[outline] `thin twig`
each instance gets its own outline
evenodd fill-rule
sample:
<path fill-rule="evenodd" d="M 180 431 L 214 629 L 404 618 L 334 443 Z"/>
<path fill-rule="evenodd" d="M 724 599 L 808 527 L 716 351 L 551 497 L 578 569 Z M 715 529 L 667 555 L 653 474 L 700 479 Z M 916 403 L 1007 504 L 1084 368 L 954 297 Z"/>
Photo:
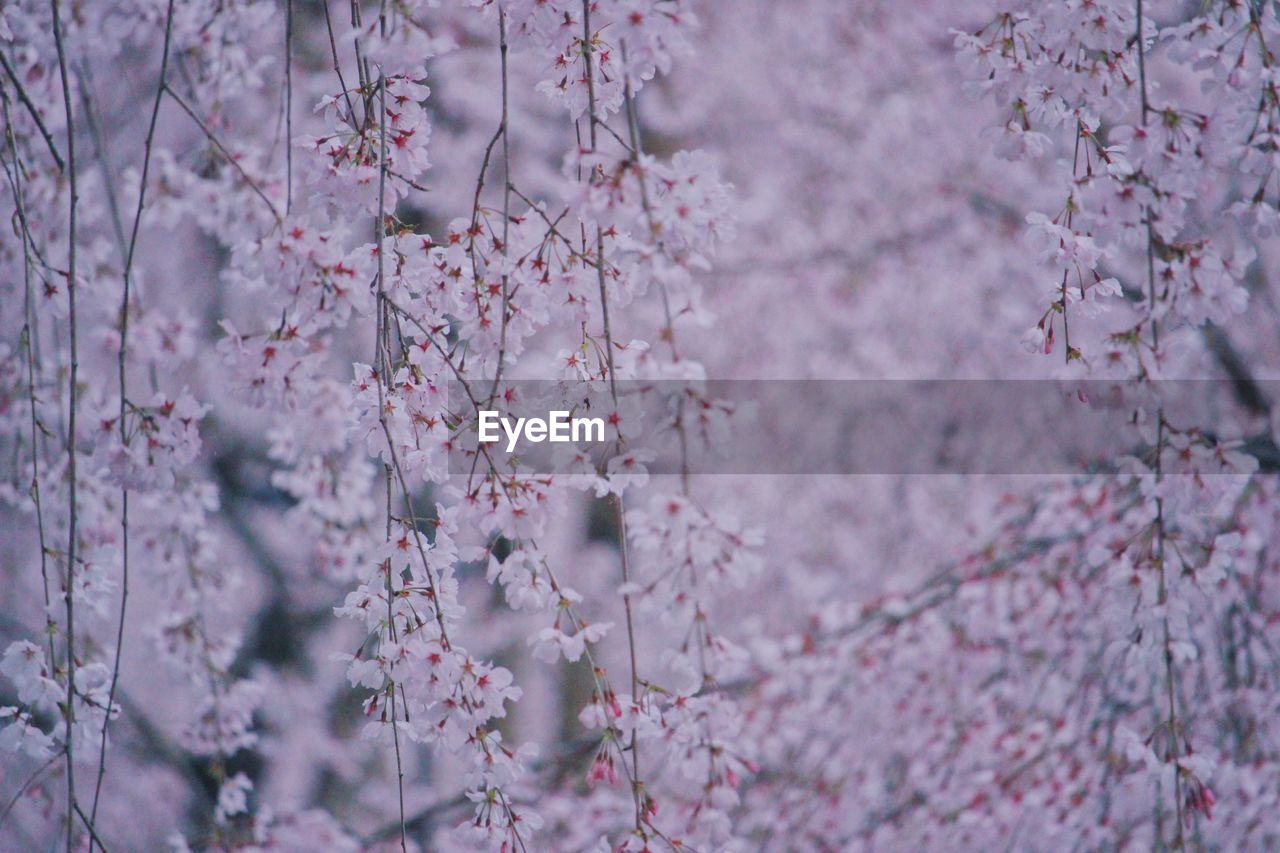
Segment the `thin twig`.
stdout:
<path fill-rule="evenodd" d="M 1176 671 L 1174 667 L 1170 623 L 1168 615 L 1168 589 L 1165 552 L 1166 536 L 1163 497 L 1158 493 L 1162 475 L 1162 460 L 1166 425 L 1163 406 L 1158 411 L 1157 438 L 1154 463 L 1156 484 L 1154 531 L 1155 541 L 1154 555 L 1159 573 L 1158 581 L 1157 604 L 1162 610 L 1162 639 L 1168 719 L 1167 728 L 1168 757 L 1174 774 L 1175 826 L 1172 848 L 1181 850 L 1184 840 L 1183 790 L 1178 743 L 1179 729 L 1176 698 Z M 1154 263 L 1155 239 L 1153 228 L 1154 211 L 1146 205 L 1146 261 L 1148 280 L 1148 308 L 1152 330 L 1153 360 L 1159 361 L 1159 324 L 1156 312 L 1156 293 Z M 1142 119 L 1145 126 L 1150 111 L 1145 70 L 1145 46 L 1143 0 L 1136 0 L 1136 27 Z M 1163 827 L 1157 827 L 1158 835 L 1163 836 Z"/>
<path fill-rule="evenodd" d="M 138 199 L 124 262 L 122 295 L 120 309 L 120 339 L 117 363 L 119 390 L 118 428 L 122 447 L 127 444 L 126 416 L 127 398 L 127 357 L 132 269 L 144 206 L 158 115 L 166 84 L 175 0 L 168 0 L 160 73 L 144 147 Z M 119 680 L 129 588 L 129 491 L 126 485 L 122 490 L 121 532 L 122 572 L 120 611 L 116 634 L 116 646 L 107 703 L 101 731 L 98 768 L 90 817 L 91 824 L 96 820 L 106 765 L 107 735 Z M 89 853 L 93 851 L 95 838 L 91 836 Z"/>
<path fill-rule="evenodd" d="M 79 816 L 90 836 L 91 844 L 95 843 L 102 849 L 103 853 L 108 853 L 108 849 L 98 834 L 95 827 L 90 819 L 85 814 L 80 806 L 77 803 L 74 808 L 75 814 Z"/>
<path fill-rule="evenodd" d="M 244 169 L 233 154 L 227 150 L 205 123 L 176 91 L 166 83 L 161 89 L 171 96 L 175 101 L 197 125 L 223 157 L 241 176 L 249 186 L 265 203 L 278 223 L 282 221 L 282 217 L 274 204 L 257 183 Z"/>
<path fill-rule="evenodd" d="M 9 801 L 0 816 L 0 827 L 2 827 L 15 806 L 26 793 L 35 783 L 41 775 L 57 762 L 59 756 L 55 754 L 43 763 L 18 790 Z"/>
<path fill-rule="evenodd" d="M 664 245 L 659 236 L 660 230 L 653 214 L 643 162 L 643 149 L 639 118 L 629 74 L 624 71 L 624 103 L 630 144 L 628 149 L 633 159 L 641 196 L 642 208 L 645 215 L 649 241 L 656 241 L 656 248 L 663 251 Z M 712 682 L 706 663 L 705 654 L 708 617 L 697 591 L 697 577 L 691 566 L 690 573 L 693 587 L 694 621 L 691 632 L 697 634 L 700 667 L 704 686 Z M 681 495 L 691 500 L 690 473 L 688 459 L 688 428 L 685 418 L 685 399 L 680 399 L 675 426 L 679 440 L 681 460 L 680 469 Z M 658 281 L 664 316 L 665 328 L 662 336 L 667 340 L 673 361 L 679 362 L 680 358 L 666 283 L 660 277 Z M 715 753 L 710 747 L 712 736 L 707 724 L 705 741 L 708 745 L 708 773 L 714 775 Z M 627 63 L 627 46 L 624 41 L 620 46 L 624 67 Z"/>
<path fill-rule="evenodd" d="M 596 263 L 610 392 L 615 411 L 619 406 L 613 351 L 614 347 L 608 308 L 603 231 L 597 223 L 596 230 Z M 591 0 L 583 0 L 583 52 L 588 90 L 589 137 L 592 153 L 597 150 L 597 126 L 600 122 L 597 115 L 594 81 L 592 36 L 590 24 Z M 634 621 L 630 591 L 622 594 L 628 642 L 632 700 L 638 707 L 641 703 Z M 634 728 L 631 733 L 630 744 L 632 767 L 632 791 L 636 831 L 644 836 L 644 805 L 642 794 L 643 783 L 640 776 L 638 739 Z M 629 585 L 631 577 L 625 508 L 621 496 L 615 495 L 613 502 L 618 529 L 618 543 L 624 587 Z"/>
<path fill-rule="evenodd" d="M 322 0 L 321 5 L 324 15 L 334 70 L 338 78 L 343 96 L 347 103 L 351 125 L 355 127 L 355 110 L 341 69 L 331 17 L 328 6 L 328 0 Z"/>
<path fill-rule="evenodd" d="M 508 67 L 508 45 L 506 35 L 506 12 L 500 5 L 498 13 L 501 86 L 501 126 L 503 173 L 504 186 L 503 191 L 502 255 L 503 269 L 501 275 L 501 295 L 502 299 L 498 351 L 493 384 L 490 397 L 496 396 L 504 370 L 510 296 L 509 289 L 509 235 L 511 188 L 512 183 L 509 146 Z"/>
<path fill-rule="evenodd" d="M 379 401 L 379 416 L 390 447 L 391 440 L 386 421 L 386 411 L 383 396 L 383 383 L 391 381 L 390 364 L 384 366 L 388 332 L 387 311 L 383 298 L 385 287 L 385 195 L 387 171 L 387 155 L 385 131 L 386 113 L 386 80 L 380 73 L 378 82 L 379 94 L 379 166 L 378 211 L 374 234 L 377 258 L 377 287 L 375 360 L 380 376 L 376 378 Z M 391 722 L 396 764 L 400 838 L 401 850 L 407 852 L 403 765 L 398 733 L 398 718 L 394 680 L 390 692 Z M 389 559 L 386 563 L 387 617 L 392 642 L 397 641 L 393 605 L 395 599 L 391 563 Z M 390 467 L 384 465 L 386 481 L 386 538 L 390 540 L 392 519 L 392 479 Z M 388 679 L 391 665 L 389 661 Z"/>
<path fill-rule="evenodd" d="M 76 252 L 78 191 L 76 171 L 74 114 L 61 23 L 60 0 L 52 0 L 53 30 L 66 118 L 67 152 L 67 172 L 69 183 L 68 226 L 69 374 L 69 408 L 67 438 L 69 491 L 67 565 L 65 600 L 67 624 L 67 692 L 66 703 L 67 827 L 66 846 L 68 853 L 72 850 L 74 838 L 74 811 L 79 810 L 76 802 L 74 772 L 74 720 L 75 679 L 74 584 L 78 514 L 76 429 L 77 413 L 76 389 L 78 373 L 76 278 Z"/>
<path fill-rule="evenodd" d="M 45 142 L 60 172 L 65 172 L 66 168 L 65 162 L 59 153 L 51 135 L 41 118 L 38 110 L 26 92 L 14 70 L 1 50 L 0 53 L 0 63 L 14 87 L 20 100 L 27 109 Z"/>
<path fill-rule="evenodd" d="M 22 334 L 27 352 L 28 392 L 32 462 L 31 493 L 36 514 L 42 584 L 47 645 L 46 667 L 50 675 L 56 671 L 53 632 L 47 629 L 52 626 L 52 609 L 48 567 L 49 550 L 46 537 L 40 486 L 40 460 L 39 421 L 37 413 L 35 332 L 38 321 L 34 315 L 34 302 L 31 278 L 31 236 L 27 226 L 24 197 L 22 189 L 22 169 L 12 128 L 8 97 L 1 98 L 7 129 L 6 136 L 14 163 L 13 174 L 5 167 L 6 176 L 10 182 L 17 214 L 21 228 L 24 262 L 24 326 Z"/>
<path fill-rule="evenodd" d="M 93 106 L 93 100 L 89 86 L 92 76 L 88 64 L 81 62 L 76 71 L 79 95 L 87 129 L 94 149 L 95 157 L 102 171 L 107 203 L 113 231 L 122 262 L 127 253 L 127 243 L 124 233 L 118 202 L 114 175 L 111 166 L 110 153 L 100 129 Z"/>
<path fill-rule="evenodd" d="M 285 77 L 285 113 L 286 135 L 285 145 L 286 151 L 286 214 L 291 213 L 292 201 L 292 187 L 293 165 L 292 152 L 293 148 L 292 119 L 292 56 L 294 23 L 293 0 L 286 0 Z"/>

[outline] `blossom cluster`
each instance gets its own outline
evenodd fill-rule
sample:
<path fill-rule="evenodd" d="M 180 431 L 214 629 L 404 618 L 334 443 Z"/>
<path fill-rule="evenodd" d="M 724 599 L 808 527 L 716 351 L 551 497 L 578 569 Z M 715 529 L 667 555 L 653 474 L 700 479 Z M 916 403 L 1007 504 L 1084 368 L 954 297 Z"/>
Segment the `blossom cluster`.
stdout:
<path fill-rule="evenodd" d="M 1165 0 L 984 0 L 978 4 L 745 0 L 731 11 L 680 0 L 424 0 L 305 4 L 285 0 L 0 1 L 0 210 L 13 235 L 0 243 L 0 543 L 9 574 L 0 614 L 0 748 L 6 753 L 0 840 L 85 847 L 204 849 L 674 850 L 1275 846 L 1278 756 L 1273 658 L 1280 460 L 1267 379 L 1280 201 L 1279 13 L 1271 5 L 1223 0 L 1195 8 Z M 1131 453 L 1102 474 L 1039 478 L 702 478 L 690 466 L 751 416 L 705 391 L 707 377 L 867 378 L 1003 376 L 1013 369 L 1038 378 L 1107 380 L 1123 402 Z M 555 454 L 550 467 L 473 442 L 482 411 L 523 404 L 529 379 L 598 408 L 606 441 Z M 1167 384 L 1205 374 L 1229 383 L 1233 402 L 1214 424 L 1172 412 Z M 642 389 L 666 379 L 688 389 L 653 424 Z M 676 471 L 649 470 L 673 446 Z"/>

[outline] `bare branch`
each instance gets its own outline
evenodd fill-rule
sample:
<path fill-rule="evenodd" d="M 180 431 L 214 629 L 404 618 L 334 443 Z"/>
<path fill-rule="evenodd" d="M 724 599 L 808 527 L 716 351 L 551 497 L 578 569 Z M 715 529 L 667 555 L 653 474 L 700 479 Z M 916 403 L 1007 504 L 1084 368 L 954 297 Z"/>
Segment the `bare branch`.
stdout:
<path fill-rule="evenodd" d="M 4 53 L 0 50 L 0 64 L 14 87 L 20 100 L 23 104 L 36 125 L 48 148 L 60 172 L 65 172 L 67 166 L 59 153 L 52 137 L 40 116 L 39 111 L 29 97 Z"/>

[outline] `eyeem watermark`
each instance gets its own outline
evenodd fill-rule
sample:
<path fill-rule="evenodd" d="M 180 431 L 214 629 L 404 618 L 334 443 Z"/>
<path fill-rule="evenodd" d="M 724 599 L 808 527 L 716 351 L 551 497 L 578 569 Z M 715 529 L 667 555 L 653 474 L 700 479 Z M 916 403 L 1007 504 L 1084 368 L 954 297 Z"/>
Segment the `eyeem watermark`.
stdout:
<path fill-rule="evenodd" d="M 519 417 L 513 421 L 494 410 L 480 410 L 478 414 L 478 438 L 481 443 L 494 443 L 500 441 L 499 426 L 507 438 L 506 453 L 512 453 L 521 438 L 531 443 L 540 443 L 544 441 L 555 443 L 601 442 L 605 440 L 605 421 L 601 418 L 571 418 L 569 411 L 551 411 L 546 419 L 535 417 Z"/>
<path fill-rule="evenodd" d="M 615 459 L 640 450 L 652 455 L 643 463 L 648 475 L 766 474 L 789 475 L 1047 474 L 1126 473 L 1129 458 L 1150 458 L 1152 438 L 1134 426 L 1134 411 L 1143 409 L 1152 424 L 1157 404 L 1168 424 L 1201 424 L 1218 440 L 1233 442 L 1226 456 L 1180 458 L 1163 466 L 1162 475 L 1234 474 L 1249 456 L 1266 471 L 1280 471 L 1280 447 L 1267 419 L 1239 400 L 1240 390 L 1235 380 L 1157 380 L 1136 389 L 1114 380 L 644 380 L 586 384 L 555 380 L 509 380 L 494 411 L 465 405 L 472 398 L 460 382 L 448 385 L 448 397 L 461 403 L 447 434 L 450 473 L 471 475 L 480 453 L 527 474 L 578 473 L 584 459 L 601 471 Z M 1255 382 L 1259 399 L 1280 400 L 1279 379 Z"/>

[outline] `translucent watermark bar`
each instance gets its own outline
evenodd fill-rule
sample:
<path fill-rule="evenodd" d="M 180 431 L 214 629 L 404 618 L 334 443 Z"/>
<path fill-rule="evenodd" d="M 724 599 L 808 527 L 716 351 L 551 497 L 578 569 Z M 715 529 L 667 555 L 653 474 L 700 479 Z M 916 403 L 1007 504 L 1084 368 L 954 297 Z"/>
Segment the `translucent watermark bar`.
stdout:
<path fill-rule="evenodd" d="M 490 390 L 488 382 L 450 383 L 450 473 L 465 474 L 494 470 L 541 474 L 583 469 L 584 460 L 604 471 L 611 460 L 628 453 L 653 475 L 692 474 L 1063 474 L 1118 471 L 1131 459 L 1151 460 L 1161 418 L 1166 452 L 1177 442 L 1206 446 L 1225 441 L 1233 453 L 1249 457 L 1266 469 L 1280 467 L 1280 460 L 1266 417 L 1242 401 L 1240 389 L 1228 380 L 1166 380 L 1153 382 L 1010 380 L 790 380 L 620 381 L 616 383 L 524 380 L 503 383 L 500 395 L 476 396 L 476 389 Z M 1178 465 L 1176 456 L 1161 467 L 1166 474 L 1228 472 Z M 1265 399 L 1280 399 L 1280 381 L 1257 383 Z"/>

